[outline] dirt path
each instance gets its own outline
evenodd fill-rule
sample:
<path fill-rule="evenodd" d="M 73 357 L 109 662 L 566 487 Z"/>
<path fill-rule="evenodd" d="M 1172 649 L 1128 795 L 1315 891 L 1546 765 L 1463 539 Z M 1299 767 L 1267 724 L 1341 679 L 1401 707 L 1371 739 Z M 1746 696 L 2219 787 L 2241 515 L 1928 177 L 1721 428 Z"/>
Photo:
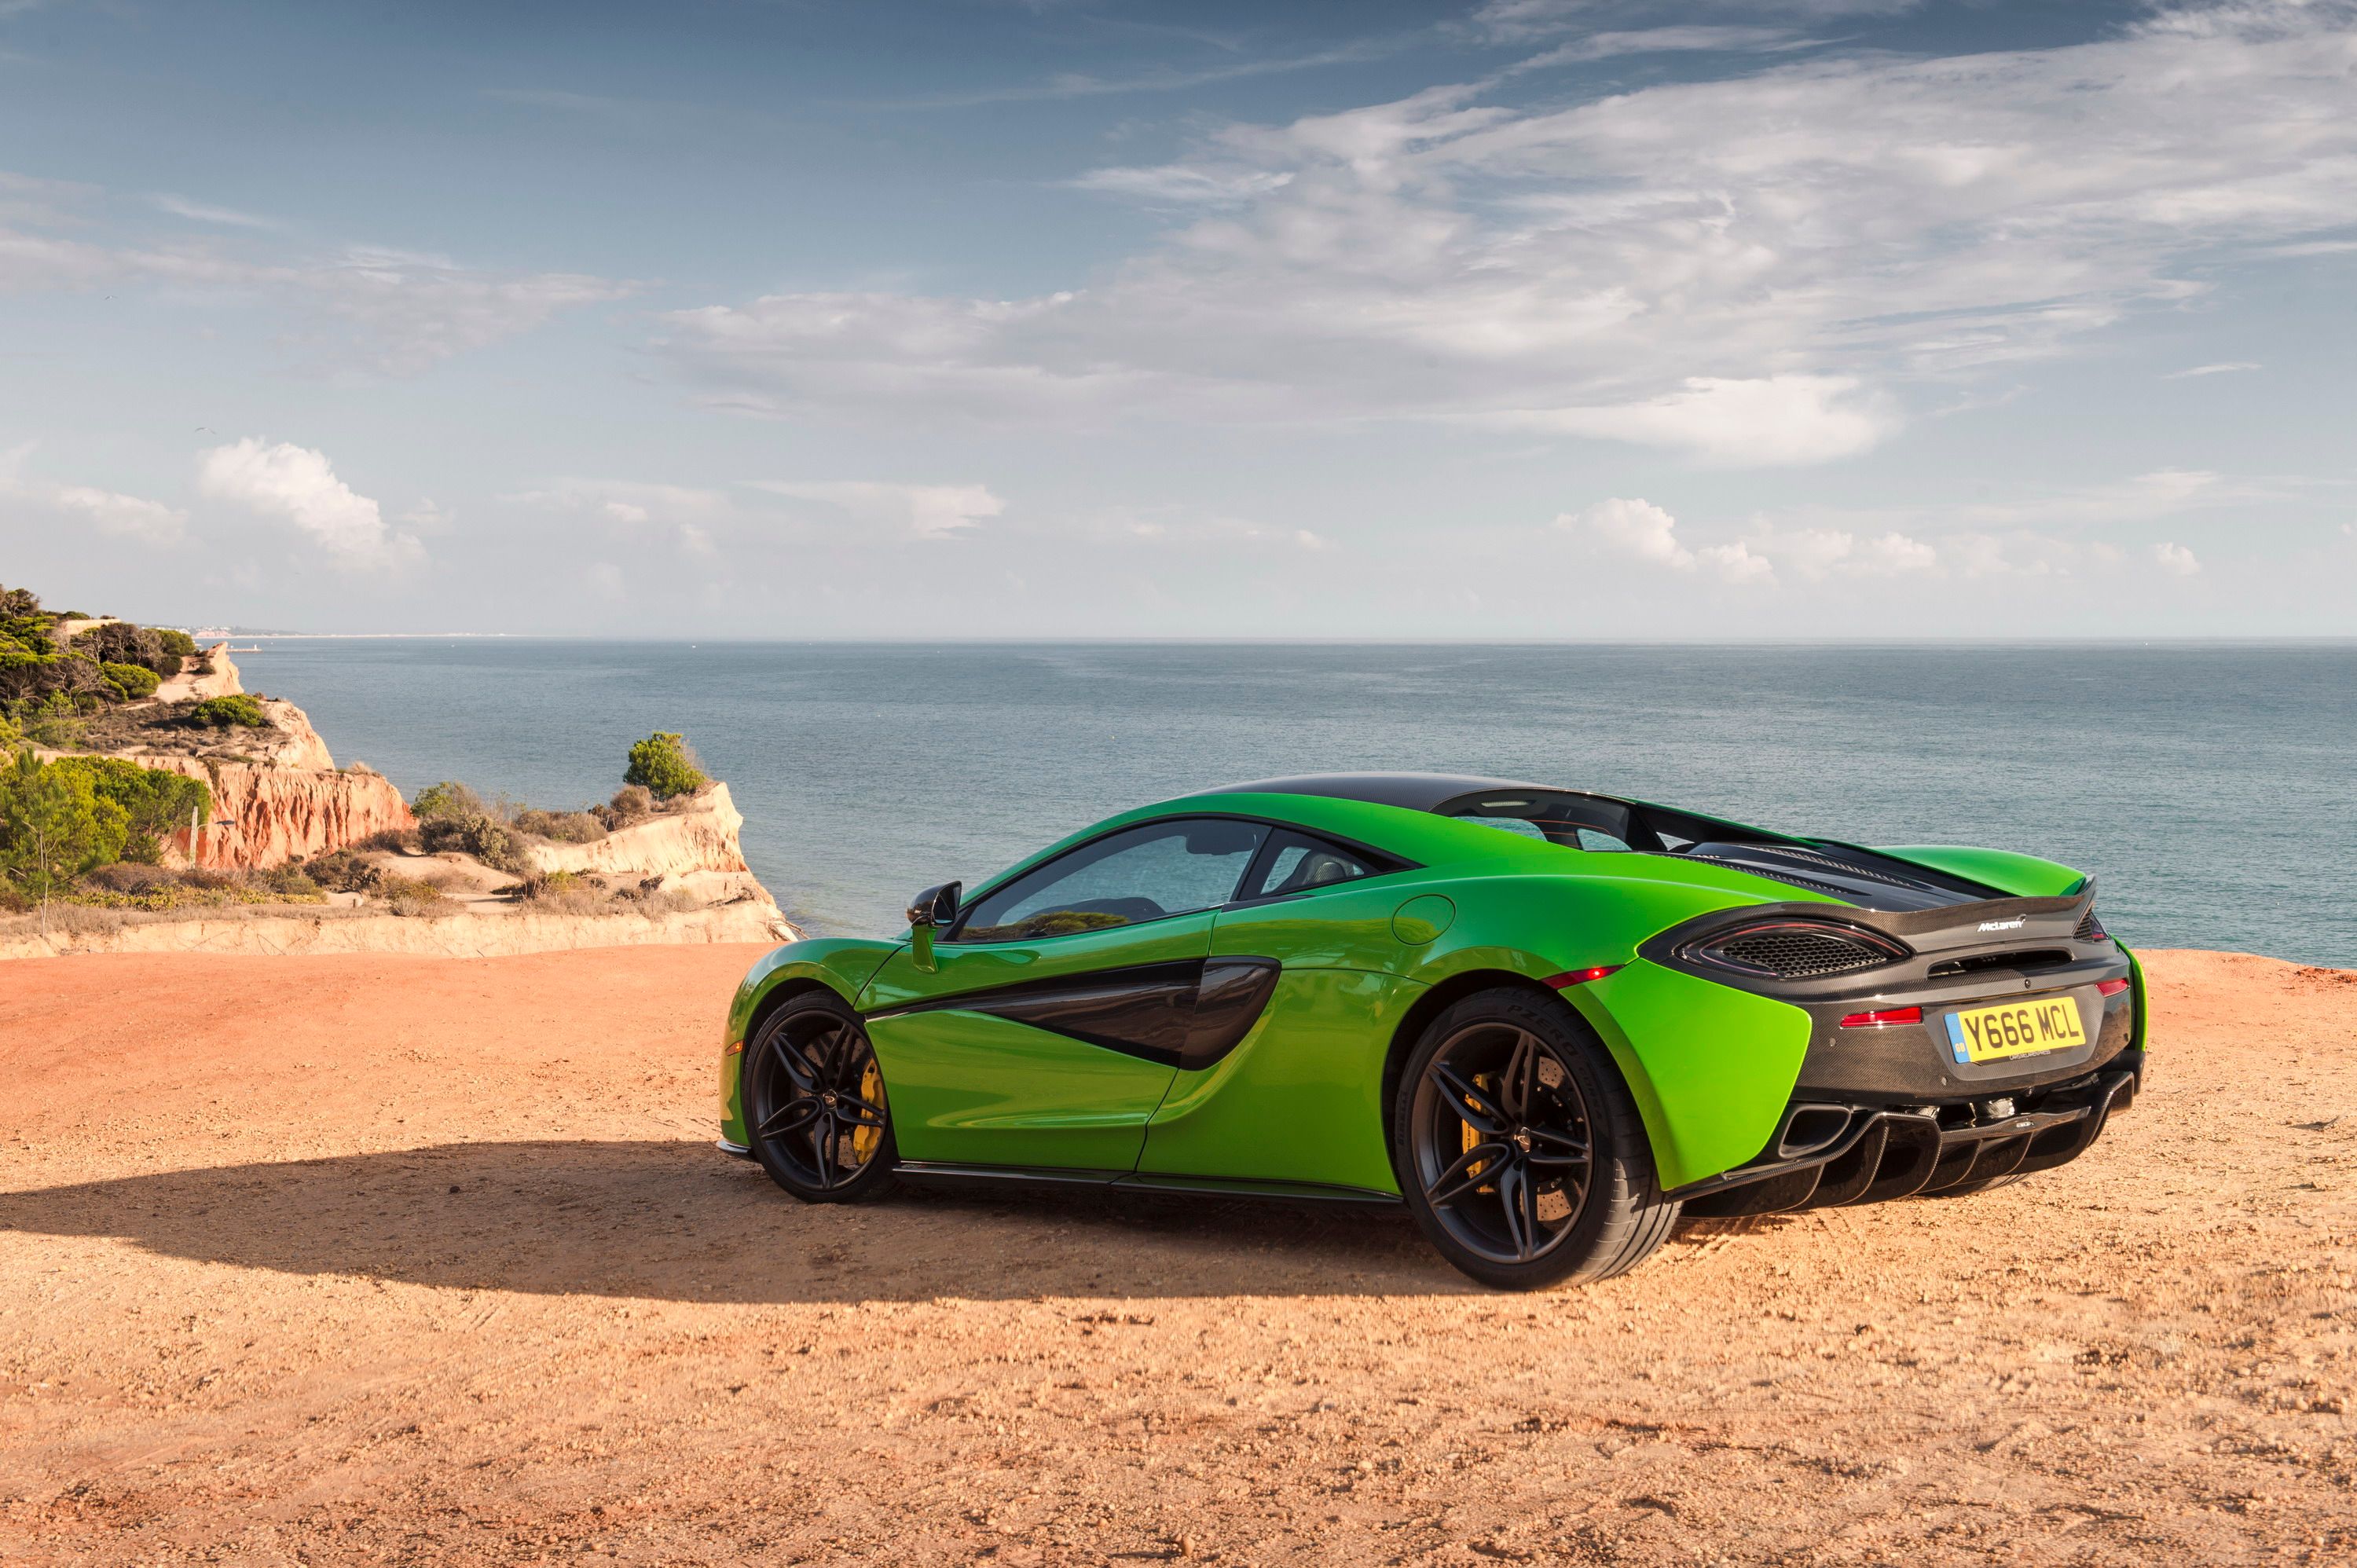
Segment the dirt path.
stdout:
<path fill-rule="evenodd" d="M 255 1563 L 1081 1562 L 2117 1563 L 2347 1562 L 2357 1556 L 2357 975 L 2217 954 L 2158 954 L 2155 1071 L 2147 1093 L 2079 1165 L 1980 1197 L 1690 1228 L 1639 1273 L 1600 1288 L 1522 1298 L 1478 1293 L 1436 1262 L 1404 1219 L 1082 1201 L 911 1198 L 855 1210 L 800 1208 L 708 1144 L 717 1012 L 753 949 L 603 950 L 497 960 L 104 956 L 11 962 L 0 977 L 0 1562 Z"/>

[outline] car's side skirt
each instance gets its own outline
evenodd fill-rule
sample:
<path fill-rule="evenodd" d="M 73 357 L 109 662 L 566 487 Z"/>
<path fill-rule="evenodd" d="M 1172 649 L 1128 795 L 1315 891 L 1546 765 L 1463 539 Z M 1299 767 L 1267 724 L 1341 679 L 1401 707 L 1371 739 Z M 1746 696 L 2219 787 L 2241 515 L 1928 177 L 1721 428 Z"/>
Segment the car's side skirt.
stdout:
<path fill-rule="evenodd" d="M 950 1186 L 1005 1186 L 1093 1187 L 1128 1192 L 1148 1192 L 1287 1201 L 1395 1207 L 1403 1203 L 1399 1195 L 1358 1187 L 1304 1183 L 1189 1176 L 1125 1171 L 1009 1167 L 902 1161 L 894 1167 L 897 1175 L 915 1182 Z"/>

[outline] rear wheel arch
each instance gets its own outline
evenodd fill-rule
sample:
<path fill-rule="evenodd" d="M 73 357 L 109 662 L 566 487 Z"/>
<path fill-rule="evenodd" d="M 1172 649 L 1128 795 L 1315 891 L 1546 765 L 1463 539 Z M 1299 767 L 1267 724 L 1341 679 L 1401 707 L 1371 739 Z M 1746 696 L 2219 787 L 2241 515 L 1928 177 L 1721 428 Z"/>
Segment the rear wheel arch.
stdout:
<path fill-rule="evenodd" d="M 1386 1054 L 1381 1100 L 1385 1117 L 1385 1148 L 1390 1152 L 1395 1178 L 1405 1180 L 1390 1134 L 1390 1122 L 1407 1061 L 1432 1019 L 1464 997 L 1492 988 L 1512 987 L 1556 1002 L 1570 1010 L 1581 1026 L 1597 1036 L 1635 1104 L 1658 1162 L 1666 1136 L 1663 1113 L 1651 1075 L 1630 1046 L 1625 1033 L 1598 998 L 1555 990 L 1523 971 L 1486 966 L 1454 974 L 1434 984 L 1412 1004 L 1396 1028 Z"/>
<path fill-rule="evenodd" d="M 1398 1169 L 1399 1156 L 1392 1133 L 1392 1121 L 1406 1064 L 1431 1021 L 1458 1001 L 1484 991 L 1516 987 L 1545 999 L 1558 994 L 1527 975 L 1511 970 L 1483 968 L 1454 974 L 1430 986 L 1409 1007 L 1396 1027 L 1385 1058 L 1380 1101 L 1383 1117 L 1383 1142 L 1397 1178 L 1405 1182 L 1407 1174 Z"/>
<path fill-rule="evenodd" d="M 1509 973 L 1505 983 L 1462 993 L 1427 1018 L 1404 1065 L 1393 1106 L 1394 1156 L 1403 1195 L 1420 1229 L 1455 1267 L 1492 1288 L 1528 1289 L 1608 1278 L 1632 1268 L 1661 1245 L 1676 1223 L 1682 1206 L 1662 1191 L 1648 1130 L 1618 1060 L 1582 1011 L 1553 989 Z M 1571 1206 L 1550 1221 L 1539 1206 L 1552 1197 Z M 1502 1238 L 1490 1208 L 1498 1203 L 1507 1209 Z M 1496 1053 L 1509 1044 L 1513 1057 L 1501 1066 Z M 1446 1062 L 1464 1077 L 1446 1079 Z M 1486 1066 L 1497 1078 L 1472 1077 Z"/>

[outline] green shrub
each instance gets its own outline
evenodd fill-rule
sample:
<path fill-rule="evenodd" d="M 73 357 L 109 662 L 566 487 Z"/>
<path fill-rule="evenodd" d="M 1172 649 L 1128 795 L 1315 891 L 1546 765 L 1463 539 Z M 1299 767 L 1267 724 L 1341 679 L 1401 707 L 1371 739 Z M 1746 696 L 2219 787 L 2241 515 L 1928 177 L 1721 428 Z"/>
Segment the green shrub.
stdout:
<path fill-rule="evenodd" d="M 383 880 L 382 872 L 348 849 L 339 849 L 314 857 L 300 867 L 300 873 L 317 887 L 343 893 L 366 893 L 377 887 Z"/>
<path fill-rule="evenodd" d="M 49 769 L 86 780 L 93 795 L 116 806 L 124 813 L 125 834 L 116 852 L 122 859 L 151 865 L 160 857 L 161 843 L 195 818 L 210 820 L 212 800 L 207 782 L 165 769 L 147 768 L 120 758 L 91 757 L 63 757 L 49 765 Z"/>
<path fill-rule="evenodd" d="M 587 811 L 555 812 L 526 808 L 515 814 L 511 825 L 520 832 L 565 843 L 589 843 L 606 837 L 608 831 L 606 824 L 596 816 Z"/>
<path fill-rule="evenodd" d="M 484 802 L 471 788 L 455 780 L 444 780 L 420 789 L 411 801 L 412 813 L 422 822 L 436 819 L 457 819 L 468 816 L 483 816 L 488 814 Z"/>
<path fill-rule="evenodd" d="M 124 700 L 138 700 L 152 696 L 161 683 L 161 677 L 154 671 L 143 665 L 109 662 L 103 662 L 101 667 L 102 672 L 122 694 Z"/>
<path fill-rule="evenodd" d="M 407 917 L 428 916 L 453 912 L 451 903 L 439 887 L 429 882 L 387 876 L 379 883 L 376 891 L 386 901 L 394 915 Z"/>
<path fill-rule="evenodd" d="M 421 823 L 420 835 L 425 849 L 436 853 L 457 851 L 468 854 L 496 869 L 520 873 L 526 869 L 514 839 L 505 825 L 481 811 L 451 817 L 433 817 Z"/>
<path fill-rule="evenodd" d="M 172 886 L 176 881 L 172 874 L 156 865 L 119 862 L 93 869 L 82 878 L 86 887 L 101 893 L 136 897 L 150 896 L 157 890 Z"/>
<path fill-rule="evenodd" d="M 78 758 L 45 767 L 28 747 L 0 776 L 0 872 L 30 897 L 43 898 L 55 896 L 82 873 L 119 858 L 129 830 L 127 814 L 120 805 L 97 794 L 88 774 L 71 766 Z"/>
<path fill-rule="evenodd" d="M 87 726 L 80 718 L 66 716 L 77 711 L 69 699 L 61 703 L 36 711 L 27 716 L 22 734 L 22 740 L 35 746 L 59 751 L 78 750 L 84 745 Z"/>
<path fill-rule="evenodd" d="M 211 698 L 196 703 L 186 716 L 186 722 L 195 726 L 225 729 L 235 726 L 260 728 L 271 727 L 271 722 L 256 700 L 249 695 L 239 694 Z"/>
<path fill-rule="evenodd" d="M 178 673 L 181 666 L 181 655 L 167 651 L 160 632 L 128 623 L 115 622 L 85 629 L 73 639 L 71 651 L 102 661 L 136 664 L 164 678 Z"/>
<path fill-rule="evenodd" d="M 699 760 L 678 732 L 656 732 L 644 740 L 630 746 L 625 784 L 642 786 L 660 800 L 693 793 L 708 782 Z"/>
<path fill-rule="evenodd" d="M 167 628 L 156 628 L 154 633 L 162 650 L 168 655 L 183 659 L 194 656 L 197 650 L 194 641 L 187 632 Z"/>
<path fill-rule="evenodd" d="M 253 872 L 250 880 L 261 890 L 278 897 L 308 901 L 317 899 L 322 891 L 319 886 L 299 865 L 289 864 Z"/>

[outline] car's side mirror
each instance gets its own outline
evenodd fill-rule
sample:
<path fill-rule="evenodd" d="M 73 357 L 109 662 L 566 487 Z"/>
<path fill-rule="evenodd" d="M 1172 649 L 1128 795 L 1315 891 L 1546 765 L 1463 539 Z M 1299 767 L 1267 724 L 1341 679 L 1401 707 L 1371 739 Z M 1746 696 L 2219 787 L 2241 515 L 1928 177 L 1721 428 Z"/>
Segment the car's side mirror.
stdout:
<path fill-rule="evenodd" d="M 931 887 L 919 894 L 906 911 L 911 930 L 911 960 L 920 971 L 930 972 L 936 968 L 932 948 L 936 929 L 952 925 L 957 918 L 962 893 L 962 882 L 954 881 Z"/>

